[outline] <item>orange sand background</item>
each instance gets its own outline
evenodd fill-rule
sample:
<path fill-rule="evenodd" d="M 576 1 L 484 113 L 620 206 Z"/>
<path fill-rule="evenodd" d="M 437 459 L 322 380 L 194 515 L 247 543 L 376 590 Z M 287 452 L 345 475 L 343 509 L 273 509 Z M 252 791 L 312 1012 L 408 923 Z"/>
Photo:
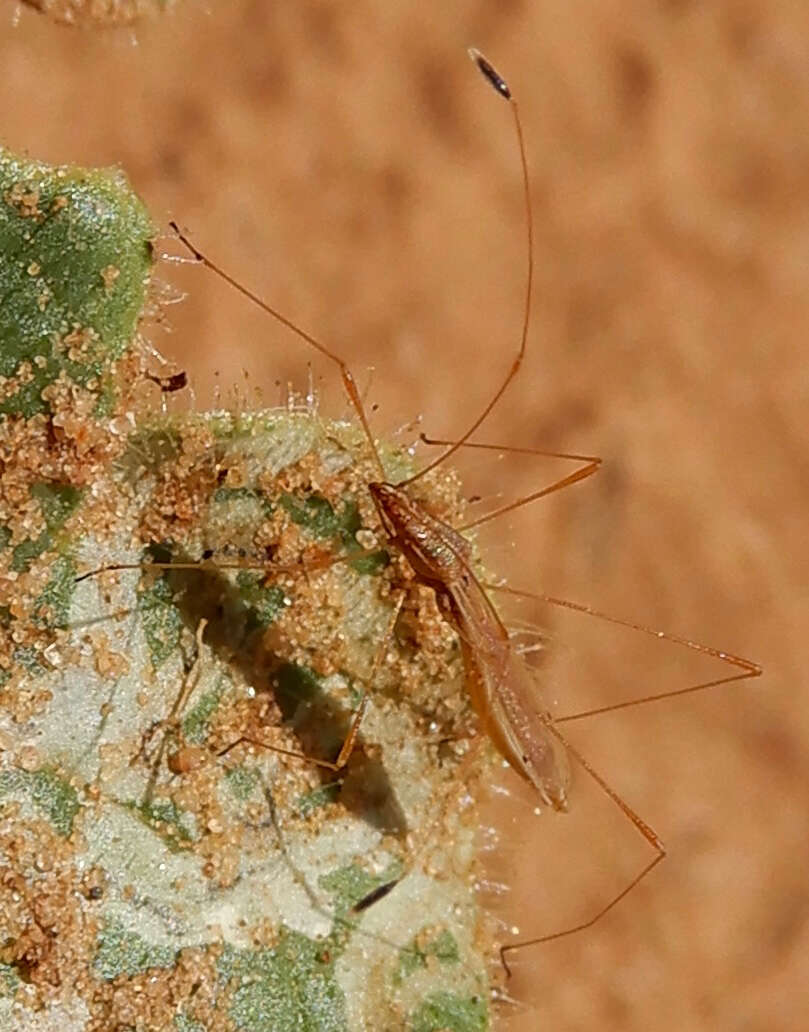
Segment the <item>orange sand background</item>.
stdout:
<path fill-rule="evenodd" d="M 762 681 L 569 726 L 571 737 L 666 841 L 672 856 L 621 908 L 589 933 L 523 954 L 514 995 L 539 1007 L 513 1019 L 510 1030 L 804 1030 L 808 1012 L 809 784 L 803 759 L 809 738 L 806 662 L 809 567 L 806 548 L 809 265 L 809 10 L 793 0 L 528 2 L 241 2 L 204 6 L 188 0 L 166 21 L 100 36 L 60 29 L 26 8 L 16 26 L 7 0 L 0 40 L 0 99 L 3 142 L 45 160 L 122 165 L 158 220 L 175 217 L 235 273 L 341 351 L 359 374 L 377 368 L 369 395 L 381 431 L 424 413 L 424 427 L 437 434 L 459 434 L 508 364 L 520 321 L 523 247 L 520 185 L 508 112 L 474 75 L 463 49 L 474 42 L 503 68 L 521 101 L 530 156 L 537 231 L 536 304 L 527 366 L 486 430 L 487 440 L 599 453 L 607 464 L 596 479 L 531 507 L 484 537 L 490 566 L 513 571 L 513 583 L 566 595 L 748 655 L 767 667 Z M 512 890 L 504 915 L 528 933 L 550 931 L 588 914 L 646 859 L 642 841 L 580 777 L 569 817 L 532 817 L 523 791 L 503 821 Z M 310 353 L 197 270 L 165 268 L 164 277 L 192 294 L 169 312 L 174 334 L 154 330 L 154 343 L 192 375 L 200 405 L 210 402 L 215 370 L 225 394 L 243 375 L 277 399 L 276 380 L 305 389 Z M 550 615 L 544 617 L 558 646 L 546 679 L 561 712 L 711 677 L 714 665 L 666 646 Z M 485 493 L 527 491 L 559 467 L 513 457 L 471 464 L 472 479 Z M 316 362 L 331 412 L 344 410 L 333 371 Z"/>

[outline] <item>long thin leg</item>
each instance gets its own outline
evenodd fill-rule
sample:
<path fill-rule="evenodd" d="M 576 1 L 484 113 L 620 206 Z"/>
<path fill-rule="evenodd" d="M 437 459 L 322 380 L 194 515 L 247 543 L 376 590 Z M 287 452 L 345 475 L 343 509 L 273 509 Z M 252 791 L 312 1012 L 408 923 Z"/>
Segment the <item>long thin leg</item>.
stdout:
<path fill-rule="evenodd" d="M 600 458 L 592 458 L 585 466 L 541 489 L 497 509 L 492 512 L 457 529 L 463 531 L 480 526 L 508 512 L 513 511 L 531 502 L 561 490 L 585 479 L 594 474 L 600 466 L 602 461 Z"/>
<path fill-rule="evenodd" d="M 179 725 L 179 716 L 191 694 L 197 686 L 202 667 L 203 635 L 209 620 L 202 618 L 199 622 L 195 636 L 196 654 L 193 664 L 185 677 L 168 715 L 144 735 L 138 754 L 130 762 L 131 767 L 145 752 L 147 741 L 158 727 L 162 727 L 164 733 L 152 765 L 151 771 L 144 795 L 144 800 L 147 805 L 151 804 L 159 772 L 159 768 L 166 750 L 169 731 Z"/>
<path fill-rule="evenodd" d="M 224 755 L 243 742 L 254 744 L 286 756 L 303 760 L 337 773 L 345 767 L 356 745 L 361 723 L 367 708 L 369 693 L 364 687 L 354 715 L 351 726 L 335 761 L 329 761 L 309 756 L 304 753 L 276 746 L 247 735 L 242 735 L 219 752 L 219 756 Z M 366 682 L 373 680 L 383 658 L 391 634 L 405 597 L 402 592 L 392 608 L 382 643 L 376 654 Z"/>
<path fill-rule="evenodd" d="M 660 639 L 669 641 L 701 654 L 710 656 L 736 667 L 740 672 L 695 685 L 645 696 L 553 719 L 548 718 L 547 726 L 550 731 L 631 822 L 654 850 L 656 854 L 626 886 L 588 919 L 561 931 L 501 947 L 501 961 L 508 976 L 512 974 L 506 958 L 506 954 L 518 949 L 565 937 L 593 926 L 631 892 L 665 857 L 666 850 L 658 835 L 609 785 L 557 728 L 559 723 L 703 690 L 723 684 L 759 676 L 763 670 L 758 664 L 727 652 L 631 621 L 609 615 L 590 606 L 540 593 L 534 593 L 499 585 L 487 584 L 486 589 L 543 602 L 580 613 Z"/>
<path fill-rule="evenodd" d="M 345 766 L 355 746 L 360 725 L 366 710 L 369 696 L 367 690 L 363 688 L 361 698 L 356 710 L 352 725 L 338 755 L 336 762 L 338 770 Z M 382 642 L 374 658 L 371 671 L 365 683 L 373 680 L 381 663 L 388 646 L 388 641 L 393 631 L 405 597 L 404 593 L 400 593 L 395 604 L 392 608 L 391 612 Z"/>
<path fill-rule="evenodd" d="M 288 564 L 277 564 L 245 560 L 222 562 L 206 559 L 195 562 L 169 562 L 145 561 L 134 563 L 118 563 L 108 564 L 86 572 L 76 577 L 73 583 L 78 583 L 105 573 L 132 570 L 200 570 L 204 571 L 219 570 L 259 570 L 269 575 L 297 574 L 325 570 L 341 563 L 349 563 L 376 554 L 379 549 L 366 549 L 349 555 L 327 556 L 302 563 Z"/>
<path fill-rule="evenodd" d="M 126 563 L 111 563 L 85 572 L 73 579 L 76 584 L 109 572 L 117 572 L 133 570 L 203 570 L 212 566 L 207 559 L 196 562 L 159 562 L 146 560 L 146 561 Z M 247 569 L 266 568 L 266 564 L 261 565 L 238 562 L 231 562 L 227 563 L 216 563 L 214 569 Z"/>
<path fill-rule="evenodd" d="M 600 457 L 581 454 L 562 452 L 531 447 L 487 442 L 455 442 L 448 439 L 434 438 L 423 432 L 419 436 L 422 443 L 432 446 L 445 446 L 458 443 L 459 448 L 485 450 L 504 453 L 524 454 L 545 457 L 568 459 L 582 462 L 603 461 Z"/>
<path fill-rule="evenodd" d="M 576 713 L 554 718 L 554 723 L 558 724 L 651 702 L 693 693 L 730 683 L 760 676 L 763 671 L 758 664 L 728 652 L 641 624 L 613 616 L 587 605 L 540 593 L 527 592 L 502 585 L 485 584 L 486 589 L 515 596 L 544 602 L 551 605 L 585 614 L 606 622 L 633 630 L 659 640 L 665 640 L 689 649 L 695 652 L 713 657 L 742 671 L 686 687 L 652 694 Z"/>
<path fill-rule="evenodd" d="M 505 81 L 483 55 L 471 48 L 469 54 L 476 66 L 496 92 L 509 103 L 512 111 L 521 169 L 524 201 L 526 244 L 526 277 L 522 324 L 517 352 L 506 375 L 482 411 L 459 440 L 451 443 L 445 452 L 400 485 L 411 483 L 442 463 L 471 437 L 492 411 L 521 367 L 525 355 L 530 321 L 534 267 L 533 240 L 533 221 L 527 160 L 522 126 L 517 103 Z M 200 251 L 175 222 L 171 221 L 169 226 L 195 259 L 217 275 L 248 300 L 298 336 L 317 351 L 337 365 L 340 371 L 344 388 L 360 420 L 382 478 L 385 481 L 384 468 L 367 417 L 354 375 L 339 354 L 329 348 L 244 285 Z"/>
<path fill-rule="evenodd" d="M 501 947 L 501 962 L 509 978 L 512 973 L 506 959 L 506 955 L 516 950 L 565 937 L 593 926 L 607 914 L 635 888 L 666 856 L 664 844 L 657 834 L 623 799 L 557 729 L 549 719 L 547 725 L 548 729 L 563 745 L 601 789 L 616 805 L 655 851 L 655 855 L 629 883 L 588 919 L 566 929 Z"/>
<path fill-rule="evenodd" d="M 597 472 L 603 462 L 602 457 L 523 447 L 503 446 L 494 444 L 462 441 L 454 442 L 458 448 L 468 448 L 555 458 L 583 463 L 579 469 L 543 488 L 494 510 L 480 518 L 455 529 L 462 532 L 482 525 L 500 516 L 585 479 Z M 422 442 L 431 445 L 447 445 L 453 442 L 431 438 L 421 433 Z"/>
<path fill-rule="evenodd" d="M 384 470 L 353 373 L 341 357 L 264 300 L 260 296 L 243 285 L 225 270 L 199 250 L 186 234 L 182 232 L 176 222 L 172 221 L 169 224 L 177 237 L 191 253 L 195 260 L 213 272 L 248 300 L 291 331 L 327 358 L 337 365 L 340 371 L 344 388 L 364 430 L 377 466 L 384 480 Z"/>
<path fill-rule="evenodd" d="M 268 743 L 249 735 L 241 735 L 236 739 L 218 752 L 217 756 L 221 757 L 227 754 L 241 744 L 245 743 L 257 745 L 261 748 L 286 756 L 302 760 L 319 767 L 335 772 L 339 771 L 340 767 L 334 762 L 314 757 L 299 751 L 291 750 Z"/>

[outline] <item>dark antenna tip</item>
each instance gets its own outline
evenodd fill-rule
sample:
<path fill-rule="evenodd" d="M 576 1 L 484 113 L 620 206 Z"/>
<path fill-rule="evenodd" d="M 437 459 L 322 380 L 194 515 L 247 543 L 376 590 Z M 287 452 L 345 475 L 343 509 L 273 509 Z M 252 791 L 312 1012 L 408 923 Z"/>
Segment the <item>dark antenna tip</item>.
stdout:
<path fill-rule="evenodd" d="M 512 100 L 512 95 L 509 86 L 505 80 L 479 50 L 471 46 L 468 50 L 469 57 L 476 65 L 482 74 L 496 91 L 507 100 Z"/>

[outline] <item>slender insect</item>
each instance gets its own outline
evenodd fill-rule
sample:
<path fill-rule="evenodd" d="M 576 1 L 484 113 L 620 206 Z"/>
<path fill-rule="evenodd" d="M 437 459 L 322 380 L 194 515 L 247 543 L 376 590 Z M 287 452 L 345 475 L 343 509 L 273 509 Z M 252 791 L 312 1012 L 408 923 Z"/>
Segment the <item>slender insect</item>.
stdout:
<path fill-rule="evenodd" d="M 505 80 L 477 50 L 470 50 L 470 56 L 490 85 L 511 106 L 520 160 L 524 197 L 527 253 L 525 299 L 519 345 L 507 374 L 473 424 L 456 441 L 428 441 L 446 446 L 443 452 L 414 475 L 394 485 L 386 480 L 384 468 L 353 374 L 341 356 L 295 324 L 203 254 L 173 222 L 172 230 L 197 260 L 335 364 L 340 371 L 344 389 L 360 421 L 380 477 L 367 485 L 390 545 L 404 554 L 419 581 L 433 589 L 444 615 L 458 634 L 464 659 L 467 690 L 484 732 L 519 775 L 532 785 L 543 802 L 557 810 L 566 810 L 569 778 L 568 756 L 572 756 L 642 835 L 655 855 L 622 890 L 588 919 L 561 931 L 506 945 L 500 950 L 504 968 L 510 974 L 506 957 L 509 952 L 565 936 L 594 925 L 643 880 L 666 855 L 662 840 L 568 741 L 557 726 L 564 720 L 555 719 L 542 701 L 533 674 L 518 653 L 489 595 L 493 590 L 528 597 L 604 620 L 718 659 L 735 668 L 735 672 L 697 685 L 629 700 L 563 718 L 570 720 L 689 693 L 760 675 L 762 668 L 745 659 L 677 636 L 602 613 L 592 607 L 562 599 L 479 582 L 474 572 L 471 546 L 464 533 L 531 502 L 593 476 L 601 464 L 600 457 L 524 448 L 507 448 L 470 441 L 518 373 L 526 353 L 533 286 L 533 222 L 526 153 L 518 107 Z M 499 450 L 558 458 L 579 463 L 571 473 L 458 529 L 432 515 L 408 492 L 410 487 L 463 447 Z M 363 692 L 336 763 L 320 763 L 336 771 L 344 767 L 354 747 L 369 697 Z M 379 890 L 380 896 L 394 889 L 394 883 Z"/>

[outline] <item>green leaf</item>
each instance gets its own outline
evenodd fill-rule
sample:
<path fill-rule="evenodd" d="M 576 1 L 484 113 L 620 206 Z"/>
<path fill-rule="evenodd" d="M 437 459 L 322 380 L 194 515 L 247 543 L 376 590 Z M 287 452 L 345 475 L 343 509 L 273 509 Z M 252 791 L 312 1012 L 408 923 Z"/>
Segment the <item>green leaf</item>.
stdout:
<path fill-rule="evenodd" d="M 336 781 L 321 786 L 301 796 L 298 801 L 298 809 L 301 816 L 307 817 L 313 812 L 333 802 L 339 797 L 340 787 L 340 782 Z"/>
<path fill-rule="evenodd" d="M 82 491 L 70 484 L 63 484 L 43 482 L 39 482 L 32 485 L 30 494 L 39 502 L 42 514 L 49 531 L 53 532 L 61 528 L 69 517 L 75 510 L 82 498 Z"/>
<path fill-rule="evenodd" d="M 285 931 L 276 947 L 257 951 L 225 949 L 217 967 L 220 975 L 236 986 L 232 999 L 230 1017 L 237 1029 L 249 1032 L 348 1032 L 344 994 L 335 978 L 334 963 L 340 951 L 328 940 L 319 942 L 293 931 Z"/>
<path fill-rule="evenodd" d="M 349 497 L 344 498 L 339 512 L 335 510 L 328 500 L 318 494 L 311 494 L 301 500 L 288 493 L 283 493 L 278 501 L 294 523 L 301 526 L 314 536 L 321 539 L 334 539 L 341 544 L 349 556 L 357 552 L 357 557 L 348 563 L 355 572 L 365 575 L 376 575 L 390 563 L 390 555 L 384 548 L 366 555 L 356 539 L 357 532 L 362 529 L 362 522 L 356 501 Z"/>
<path fill-rule="evenodd" d="M 246 801 L 252 794 L 259 781 L 259 776 L 258 772 L 242 766 L 227 769 L 225 773 L 225 779 L 231 791 L 237 800 Z"/>
<path fill-rule="evenodd" d="M 35 619 L 45 626 L 53 628 L 65 628 L 68 623 L 70 608 L 76 584 L 76 566 L 71 556 L 59 556 L 51 566 L 49 579 L 47 585 L 34 604 Z"/>
<path fill-rule="evenodd" d="M 309 668 L 299 664 L 285 661 L 278 669 L 275 680 L 276 693 L 282 706 L 287 705 L 292 702 L 309 701 L 319 696 L 323 691 L 322 683 L 319 677 Z"/>
<path fill-rule="evenodd" d="M 17 157 L 0 147 L 0 376 L 10 378 L 0 400 L 0 412 L 29 416 L 50 410 L 42 390 L 61 376 L 102 398 L 111 386 L 111 363 L 122 355 L 132 341 L 145 298 L 152 261 L 151 238 L 155 231 L 146 211 L 120 172 L 49 165 Z"/>
<path fill-rule="evenodd" d="M 434 957 L 442 964 L 449 965 L 459 963 L 460 956 L 457 942 L 448 929 L 444 929 L 436 937 L 424 944 L 420 944 L 420 937 L 415 937 L 409 946 L 399 951 L 399 966 L 394 978 L 395 982 L 399 983 L 419 969 L 427 967 L 428 957 Z"/>
<path fill-rule="evenodd" d="M 322 876 L 319 880 L 321 887 L 333 894 L 337 913 L 344 914 L 379 887 L 395 881 L 402 875 L 402 868 L 398 863 L 392 864 L 380 875 L 372 875 L 358 864 L 352 863 Z"/>
<path fill-rule="evenodd" d="M 97 975 L 108 982 L 120 975 L 133 976 L 154 967 L 172 967 L 176 958 L 176 951 L 173 947 L 150 944 L 138 934 L 127 930 L 120 921 L 111 919 L 106 921 L 97 939 L 93 967 Z"/>
<path fill-rule="evenodd" d="M 35 539 L 29 538 L 19 543 L 12 553 L 11 568 L 14 572 L 26 572 L 34 560 L 54 546 L 54 535 L 61 529 L 80 503 L 83 492 L 71 485 L 65 484 L 39 482 L 32 485 L 31 494 L 39 503 L 42 516 L 47 526 Z"/>
<path fill-rule="evenodd" d="M 13 996 L 20 985 L 21 981 L 14 967 L 4 963 L 0 963 L 0 997 L 7 996 Z"/>
<path fill-rule="evenodd" d="M 207 737 L 210 719 L 220 703 L 224 690 L 224 679 L 220 678 L 215 687 L 202 695 L 197 703 L 185 716 L 182 723 L 183 736 L 192 744 L 201 745 Z"/>
<path fill-rule="evenodd" d="M 180 843 L 187 843 L 192 841 L 194 836 L 191 831 L 186 825 L 187 816 L 170 800 L 154 800 L 138 803 L 131 801 L 126 805 L 139 816 L 141 820 L 161 837 L 172 852 L 176 852 L 181 848 Z"/>
<path fill-rule="evenodd" d="M 222 504 L 227 504 L 242 501 L 250 501 L 257 502 L 263 510 L 266 516 L 271 516 L 273 512 L 273 505 L 265 493 L 256 489 L 245 487 L 232 488 L 228 487 L 220 487 L 214 492 L 213 501 Z"/>
<path fill-rule="evenodd" d="M 389 565 L 391 560 L 389 552 L 384 549 L 380 549 L 352 560 L 349 564 L 354 571 L 360 574 L 373 576 L 378 574 Z"/>
<path fill-rule="evenodd" d="M 38 771 L 7 770 L 0 773 L 0 797 L 9 794 L 20 794 L 28 798 L 38 810 L 43 811 L 57 832 L 64 837 L 68 837 L 72 831 L 74 817 L 79 809 L 78 797 L 75 789 L 52 769 L 44 768 Z"/>
<path fill-rule="evenodd" d="M 183 625 L 182 615 L 175 604 L 172 589 L 166 577 L 160 577 L 148 588 L 139 593 L 139 606 L 142 616 L 142 623 L 153 665 L 157 668 L 175 651 L 179 643 L 181 630 Z"/>
<path fill-rule="evenodd" d="M 323 539 L 333 538 L 340 532 L 340 519 L 327 499 L 318 494 L 309 495 L 301 500 L 286 492 L 281 494 L 279 502 L 294 523 L 303 527 L 315 537 Z"/>
<path fill-rule="evenodd" d="M 276 585 L 265 586 L 261 575 L 252 574 L 247 571 L 240 571 L 236 579 L 240 594 L 245 604 L 248 608 L 248 625 L 247 630 L 251 631 L 258 628 L 265 629 L 273 623 L 285 605 L 285 591 Z"/>
<path fill-rule="evenodd" d="M 176 1032 L 206 1032 L 205 1028 L 201 1023 L 182 1014 L 177 1014 L 174 1018 L 174 1023 Z"/>
<path fill-rule="evenodd" d="M 487 1004 L 481 997 L 462 997 L 456 994 L 447 992 L 436 992 L 426 999 L 413 1016 L 408 1032 L 484 1032 L 488 1027 Z"/>

